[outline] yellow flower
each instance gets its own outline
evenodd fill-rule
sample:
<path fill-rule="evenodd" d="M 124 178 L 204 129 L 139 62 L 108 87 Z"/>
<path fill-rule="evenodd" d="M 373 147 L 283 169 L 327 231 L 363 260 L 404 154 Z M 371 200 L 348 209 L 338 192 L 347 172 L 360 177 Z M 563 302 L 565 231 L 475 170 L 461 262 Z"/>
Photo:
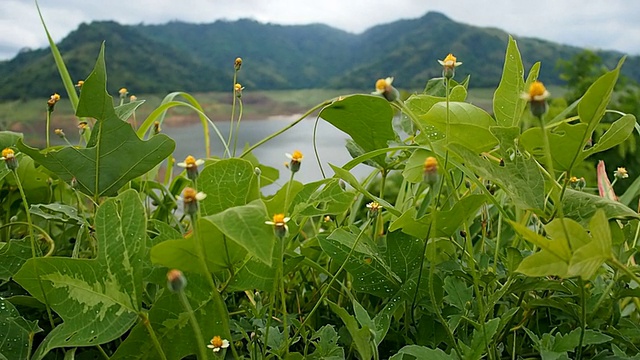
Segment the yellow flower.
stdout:
<path fill-rule="evenodd" d="M 63 130 L 59 128 L 58 128 L 54 130 L 54 133 L 60 137 L 63 138 L 65 137 L 65 134 Z"/>
<path fill-rule="evenodd" d="M 237 70 L 240 70 L 243 61 L 241 57 L 237 57 L 235 60 L 234 64 L 234 68 Z"/>
<path fill-rule="evenodd" d="M 546 89 L 542 82 L 536 80 L 531 84 L 527 93 L 522 94 L 522 98 L 530 102 L 542 101 L 549 97 L 550 93 Z"/>
<path fill-rule="evenodd" d="M 123 88 L 125 87 L 121 88 L 120 87 L 119 94 L 122 96 L 126 95 L 128 92 L 127 88 Z"/>
<path fill-rule="evenodd" d="M 55 105 L 60 99 L 61 98 L 59 94 L 55 93 L 54 93 L 47 102 L 49 110 L 52 111 L 53 111 Z"/>
<path fill-rule="evenodd" d="M 295 173 L 295 172 L 299 171 L 302 159 L 303 159 L 303 155 L 300 151 L 296 150 L 291 154 L 284 154 L 291 160 L 289 164 L 285 164 L 291 171 Z"/>
<path fill-rule="evenodd" d="M 377 202 L 374 201 L 367 204 L 366 207 L 368 208 L 370 217 L 375 217 L 378 213 L 383 207 Z"/>
<path fill-rule="evenodd" d="M 16 159 L 14 151 L 10 148 L 4 148 L 1 153 L 2 157 L 0 159 L 5 161 L 6 165 L 9 170 L 13 170 L 17 169 L 18 165 L 17 159 Z"/>
<path fill-rule="evenodd" d="M 458 66 L 462 65 L 462 62 L 457 62 L 456 58 L 453 54 L 449 53 L 445 58 L 444 60 L 438 60 L 439 63 L 446 68 L 454 68 Z"/>
<path fill-rule="evenodd" d="M 183 201 L 184 212 L 190 215 L 194 215 L 198 210 L 198 202 L 206 198 L 206 194 L 202 192 L 196 192 L 196 190 L 187 186 L 183 191 L 181 200 Z"/>
<path fill-rule="evenodd" d="M 81 88 L 84 84 L 84 80 L 79 80 L 75 86 L 79 88 Z"/>
<path fill-rule="evenodd" d="M 289 217 L 285 217 L 285 215 L 281 213 L 280 213 L 273 215 L 273 220 L 271 221 L 265 221 L 265 224 L 274 226 L 274 231 L 276 235 L 280 238 L 283 238 L 288 230 L 288 228 L 286 224 L 290 219 Z"/>
<path fill-rule="evenodd" d="M 137 99 L 138 98 L 134 95 L 131 95 L 130 98 L 130 102 L 135 102 Z"/>
<path fill-rule="evenodd" d="M 391 90 L 393 81 L 395 79 L 392 77 L 388 77 L 384 79 L 381 79 L 383 78 L 377 80 L 375 86 L 376 90 L 375 93 L 378 94 L 383 94 L 386 92 Z"/>
<path fill-rule="evenodd" d="M 2 160 L 10 159 L 15 157 L 15 155 L 14 151 L 10 148 L 6 148 L 2 150 Z"/>
<path fill-rule="evenodd" d="M 222 349 L 228 348 L 230 344 L 228 340 L 224 339 L 223 339 L 219 336 L 214 336 L 207 347 L 213 350 L 214 354 L 218 352 Z"/>
<path fill-rule="evenodd" d="M 204 160 L 200 159 L 196 160 L 192 155 L 188 155 L 183 162 L 178 163 L 177 165 L 181 167 L 189 169 L 190 168 L 197 167 L 203 164 L 204 164 Z"/>
<path fill-rule="evenodd" d="M 438 163 L 436 157 L 427 157 L 424 164 L 423 169 L 423 181 L 427 184 L 431 186 L 437 183 L 438 179 Z"/>

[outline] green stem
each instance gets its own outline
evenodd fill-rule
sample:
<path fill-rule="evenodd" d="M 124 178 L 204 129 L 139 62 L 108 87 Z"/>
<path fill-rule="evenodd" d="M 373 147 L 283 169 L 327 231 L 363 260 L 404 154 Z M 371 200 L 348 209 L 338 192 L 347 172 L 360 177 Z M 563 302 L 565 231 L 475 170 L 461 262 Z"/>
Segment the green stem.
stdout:
<path fill-rule="evenodd" d="M 291 128 L 319 109 L 323 108 L 330 104 L 335 100 L 327 100 L 310 109 L 299 118 L 285 127 L 278 131 L 272 134 L 258 142 L 243 152 L 239 157 L 242 158 L 251 152 L 251 151 L 265 143 L 283 133 Z"/>
<path fill-rule="evenodd" d="M 241 99 L 238 99 L 239 105 L 239 113 L 234 134 L 233 153 L 233 157 L 235 157 L 237 146 L 237 142 L 239 130 L 240 123 L 242 119 L 243 113 L 243 104 Z"/>
<path fill-rule="evenodd" d="M 618 261 L 615 257 L 611 256 L 613 257 L 609 260 L 610 265 L 611 265 L 621 271 L 627 275 L 634 281 L 638 284 L 640 284 L 640 278 L 634 273 L 626 266 Z"/>
<path fill-rule="evenodd" d="M 202 335 L 200 327 L 195 316 L 192 308 L 188 300 L 185 295 L 183 290 L 177 291 L 183 306 L 189 315 L 189 319 L 195 335 L 198 346 L 199 355 L 201 359 L 206 360 L 207 358 L 207 352 L 204 339 Z"/>
<path fill-rule="evenodd" d="M 584 291 L 585 284 L 580 276 L 578 279 L 578 284 L 580 288 L 581 315 L 581 319 L 580 324 L 581 329 L 578 346 L 577 347 L 576 360 L 581 360 L 582 358 L 583 344 L 586 327 L 586 306 L 585 289 Z"/>
<path fill-rule="evenodd" d="M 34 259 L 34 269 L 43 298 L 46 310 L 51 327 L 55 329 L 55 325 L 46 292 L 44 291 L 44 287 L 39 273 L 39 269 L 35 260 L 37 256 L 36 253 L 36 245 L 34 232 L 34 228 L 31 217 L 29 207 L 25 193 L 19 177 L 15 169 L 13 169 L 12 172 L 16 181 L 17 186 L 19 190 L 25 211 L 26 215 L 31 243 L 32 258 Z"/>
<path fill-rule="evenodd" d="M 238 69 L 234 70 L 233 82 L 232 93 L 233 94 L 232 105 L 231 116 L 229 130 L 229 134 L 227 144 L 231 144 L 232 139 L 235 116 L 236 101 L 235 90 L 235 86 L 237 82 L 237 77 Z M 229 156 L 231 156 L 231 153 L 228 153 Z"/>
<path fill-rule="evenodd" d="M 346 258 L 336 272 L 332 275 L 331 279 L 321 294 L 319 299 L 300 325 L 294 334 L 292 338 L 295 339 L 299 335 L 300 329 L 304 328 L 308 320 L 312 318 L 313 315 L 320 306 L 325 298 L 332 285 L 336 279 L 338 275 L 342 272 L 346 264 L 350 258 L 353 254 L 360 240 L 363 236 L 366 230 L 371 223 L 371 219 L 368 219 L 367 221 L 356 238 L 352 247 Z"/>
<path fill-rule="evenodd" d="M 289 335 L 287 314 L 286 301 L 286 297 L 284 277 L 284 268 L 283 270 L 285 247 L 286 240 L 286 236 L 281 239 L 281 256 L 280 260 L 278 264 L 278 271 L 277 271 L 279 278 L 282 316 L 283 327 L 284 343 L 288 345 L 285 348 L 285 358 L 289 351 Z"/>
<path fill-rule="evenodd" d="M 147 330 L 150 336 L 156 350 L 160 356 L 161 360 L 167 360 L 166 356 L 162 348 L 153 328 L 150 323 L 149 319 L 146 313 L 142 312 L 138 314 L 143 324 Z"/>
<path fill-rule="evenodd" d="M 49 148 L 50 146 L 50 126 L 51 110 L 47 110 L 46 119 L 46 147 Z"/>

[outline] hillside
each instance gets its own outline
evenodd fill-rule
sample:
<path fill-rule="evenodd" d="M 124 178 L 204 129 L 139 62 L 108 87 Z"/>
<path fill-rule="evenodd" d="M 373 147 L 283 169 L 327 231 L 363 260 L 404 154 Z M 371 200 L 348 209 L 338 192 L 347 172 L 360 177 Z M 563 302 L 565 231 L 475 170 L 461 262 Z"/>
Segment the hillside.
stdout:
<path fill-rule="evenodd" d="M 398 21 L 373 27 L 358 36 L 320 24 L 290 26 L 260 23 L 252 20 L 220 21 L 209 24 L 195 24 L 172 22 L 162 25 L 140 25 L 124 26 L 114 22 L 97 22 L 82 25 L 60 42 L 59 46 L 73 79 L 83 79 L 90 72 L 102 41 L 106 41 L 110 92 L 124 86 L 136 93 L 165 93 L 171 91 L 216 91 L 228 89 L 231 82 L 233 60 L 240 55 L 245 61 L 239 82 L 251 89 L 354 88 L 367 91 L 378 77 L 394 76 L 400 88 L 421 88 L 426 79 L 439 75 L 441 70 L 436 60 L 452 51 L 464 64 L 457 73 L 459 77 L 473 73 L 472 86 L 492 87 L 499 81 L 508 34 L 496 28 L 482 28 L 455 22 L 440 13 L 430 12 L 420 18 Z M 10 61 L 0 62 L 0 99 L 45 97 L 61 88 L 54 62 L 48 48 L 22 52 Z M 535 61 L 542 61 L 541 79 L 550 84 L 561 84 L 555 64 L 558 59 L 569 59 L 582 49 L 531 38 L 517 38 L 527 68 Z M 636 81 L 640 80 L 640 56 L 628 58 L 622 72 Z M 623 54 L 607 51 L 598 53 L 611 68 Z"/>

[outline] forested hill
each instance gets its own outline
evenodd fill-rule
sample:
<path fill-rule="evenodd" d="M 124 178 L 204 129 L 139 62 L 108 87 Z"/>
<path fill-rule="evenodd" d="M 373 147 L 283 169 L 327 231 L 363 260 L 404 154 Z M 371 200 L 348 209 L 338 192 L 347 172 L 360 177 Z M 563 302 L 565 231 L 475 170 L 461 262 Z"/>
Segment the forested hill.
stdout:
<path fill-rule="evenodd" d="M 502 69 L 508 33 L 496 28 L 482 28 L 455 22 L 440 13 L 430 12 L 420 18 L 399 21 L 377 26 L 357 35 L 319 24 L 290 26 L 260 23 L 252 20 L 220 21 L 209 24 L 196 24 L 173 22 L 162 25 L 136 25 L 126 26 L 113 22 L 98 22 L 82 24 L 58 44 L 74 81 L 85 78 L 91 70 L 102 41 L 106 41 L 106 57 L 110 91 L 115 92 L 123 86 L 136 93 L 163 93 L 171 91 L 216 91 L 230 88 L 234 59 L 240 55 L 245 61 L 238 81 L 250 89 L 342 88 L 370 90 L 378 77 L 394 76 L 397 86 L 403 88 L 421 88 L 427 79 L 439 75 L 442 69 L 436 61 L 452 51 L 464 64 L 458 71 L 458 78 L 472 73 L 472 86 L 485 87 L 497 85 Z M 22 51 L 12 60 L 0 62 L 0 99 L 10 99 L 48 96 L 63 89 L 49 49 Z M 541 79 L 548 83 L 560 83 L 556 66 L 558 59 L 569 59 L 583 49 L 530 38 L 517 38 L 526 67 L 537 61 L 542 61 Z M 627 58 L 623 73 L 636 81 L 640 80 L 640 57 Z M 609 67 L 613 67 L 623 54 L 610 51 L 598 52 Z"/>

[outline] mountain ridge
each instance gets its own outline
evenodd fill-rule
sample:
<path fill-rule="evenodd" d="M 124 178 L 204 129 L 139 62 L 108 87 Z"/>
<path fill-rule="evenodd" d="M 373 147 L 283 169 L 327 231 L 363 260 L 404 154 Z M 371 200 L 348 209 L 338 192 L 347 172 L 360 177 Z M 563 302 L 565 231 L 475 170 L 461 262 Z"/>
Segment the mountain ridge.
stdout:
<path fill-rule="evenodd" d="M 440 75 L 441 67 L 436 61 L 451 51 L 464 63 L 458 70 L 457 78 L 472 74 L 471 86 L 494 87 L 500 80 L 508 34 L 495 27 L 478 27 L 456 22 L 442 13 L 430 12 L 418 18 L 400 20 L 374 26 L 357 35 L 322 24 L 296 25 L 265 24 L 249 19 L 232 21 L 220 20 L 205 25 L 176 21 L 160 25 L 122 25 L 112 21 L 99 21 L 81 25 L 59 42 L 59 47 L 74 82 L 89 75 L 102 41 L 106 41 L 106 56 L 110 93 L 124 86 L 136 93 L 163 93 L 173 91 L 219 91 L 229 89 L 233 74 L 233 60 L 240 55 L 245 62 L 237 80 L 249 89 L 343 88 L 369 90 L 377 78 L 394 76 L 399 88 L 421 88 L 428 79 Z M 47 96 L 62 89 L 55 65 L 48 48 L 20 52 L 11 60 L 0 62 L 0 99 L 15 99 Z M 540 79 L 550 84 L 561 84 L 556 63 L 559 59 L 569 59 L 584 49 L 534 38 L 515 36 L 527 69 L 536 61 L 542 62 Z M 634 80 L 640 81 L 640 56 L 627 57 L 622 73 Z M 597 51 L 608 67 L 613 67 L 623 54 L 616 51 Z"/>

